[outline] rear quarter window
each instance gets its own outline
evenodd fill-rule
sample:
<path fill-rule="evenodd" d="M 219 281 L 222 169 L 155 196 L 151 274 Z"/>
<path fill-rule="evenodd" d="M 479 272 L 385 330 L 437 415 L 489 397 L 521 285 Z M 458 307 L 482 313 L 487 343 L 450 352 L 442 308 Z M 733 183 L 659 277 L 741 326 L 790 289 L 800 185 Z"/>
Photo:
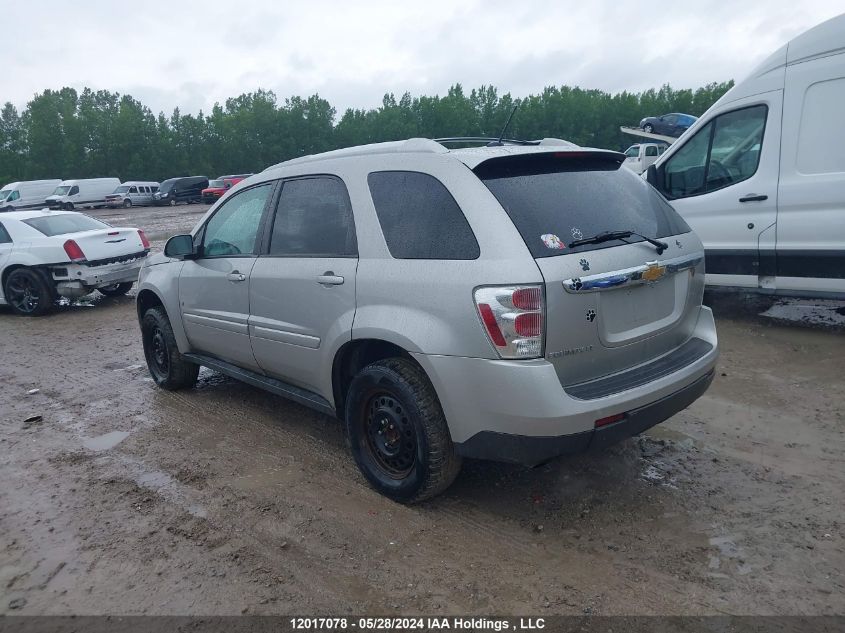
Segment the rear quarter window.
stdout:
<path fill-rule="evenodd" d="M 371 172 L 368 177 L 368 184 L 379 221 L 391 256 L 400 259 L 470 260 L 479 258 L 480 251 L 476 238 L 461 209 L 445 186 L 433 176 L 419 172 L 403 171 Z"/>
<path fill-rule="evenodd" d="M 662 197 L 642 179 L 626 169 L 621 169 L 619 162 L 608 159 L 569 155 L 524 155 L 490 160 L 476 167 L 475 172 L 497 199 L 511 219 L 535 258 L 554 256 L 618 246 L 621 242 L 613 241 L 570 248 L 569 244 L 578 239 L 591 237 L 605 231 L 629 230 L 652 237 L 663 237 L 689 232 L 690 228 Z M 643 241 L 640 237 L 632 236 L 624 241 L 631 242 Z"/>

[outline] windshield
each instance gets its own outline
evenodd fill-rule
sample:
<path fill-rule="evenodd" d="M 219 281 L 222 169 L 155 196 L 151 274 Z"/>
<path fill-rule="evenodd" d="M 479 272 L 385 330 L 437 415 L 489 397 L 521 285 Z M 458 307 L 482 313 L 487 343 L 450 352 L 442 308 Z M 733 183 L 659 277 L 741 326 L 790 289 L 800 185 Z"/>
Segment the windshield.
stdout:
<path fill-rule="evenodd" d="M 225 186 L 225 183 L 223 179 L 217 179 L 209 181 L 209 188 L 221 188 Z"/>
<path fill-rule="evenodd" d="M 129 186 L 123 185 L 118 187 L 117 187 L 113 193 L 115 194 L 126 193 L 129 191 Z"/>
<path fill-rule="evenodd" d="M 55 190 L 52 195 L 66 195 L 70 192 L 71 186 L 58 186 Z"/>
<path fill-rule="evenodd" d="M 54 214 L 46 215 L 25 220 L 23 222 L 47 236 L 53 236 L 86 231 L 104 229 L 109 228 L 109 225 L 83 214 L 73 213 L 67 213 L 65 214 Z"/>
<path fill-rule="evenodd" d="M 159 192 L 168 192 L 174 186 L 178 179 L 170 179 L 162 182 L 159 188 Z"/>
<path fill-rule="evenodd" d="M 4 200 L 10 195 L 13 190 L 9 189 L 3 189 L 5 190 L 0 190 L 0 201 Z"/>
<path fill-rule="evenodd" d="M 475 169 L 476 173 L 505 209 L 535 258 L 569 254 L 583 251 L 619 246 L 619 240 L 568 248 L 571 242 L 607 231 L 627 230 L 657 238 L 689 232 L 689 227 L 652 187 L 627 169 L 621 169 L 618 162 L 597 157 L 525 155 L 488 161 Z M 564 248 L 550 248 L 550 243 L 563 243 Z M 638 236 L 625 239 L 630 242 L 642 241 Z"/>

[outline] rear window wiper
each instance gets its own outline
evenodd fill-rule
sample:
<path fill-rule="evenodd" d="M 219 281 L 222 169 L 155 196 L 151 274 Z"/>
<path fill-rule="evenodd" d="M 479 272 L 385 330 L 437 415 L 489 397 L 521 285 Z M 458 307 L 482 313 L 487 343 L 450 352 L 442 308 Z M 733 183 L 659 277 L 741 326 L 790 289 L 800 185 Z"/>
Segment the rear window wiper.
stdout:
<path fill-rule="evenodd" d="M 667 243 L 655 239 L 630 230 L 622 231 L 605 231 L 597 234 L 591 237 L 576 240 L 568 244 L 569 248 L 590 244 L 596 244 L 614 240 L 620 240 L 634 236 L 639 237 L 655 246 L 658 255 L 662 254 L 668 247 Z"/>

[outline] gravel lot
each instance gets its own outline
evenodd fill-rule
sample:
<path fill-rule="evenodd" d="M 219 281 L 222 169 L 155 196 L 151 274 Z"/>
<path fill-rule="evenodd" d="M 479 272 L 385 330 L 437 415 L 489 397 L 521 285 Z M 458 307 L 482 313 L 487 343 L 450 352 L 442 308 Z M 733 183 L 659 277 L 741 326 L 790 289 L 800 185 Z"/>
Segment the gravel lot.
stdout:
<path fill-rule="evenodd" d="M 356 471 L 337 421 L 204 369 L 196 390 L 169 394 L 153 386 L 144 363 L 132 297 L 105 300 L 96 295 L 45 318 L 24 320 L 0 308 L 0 560 L 0 613 L 45 614 L 450 614 L 844 614 L 845 610 L 845 339 L 841 328 L 842 304 L 825 303 L 814 312 L 804 303 L 745 302 L 713 296 L 723 352 L 716 379 L 705 397 L 667 422 L 600 455 L 562 459 L 534 470 L 469 461 L 456 483 L 443 497 L 413 508 L 395 504 L 371 491 Z M 108 222 L 143 227 L 158 249 L 168 235 L 190 229 L 206 206 L 94 212 Z"/>

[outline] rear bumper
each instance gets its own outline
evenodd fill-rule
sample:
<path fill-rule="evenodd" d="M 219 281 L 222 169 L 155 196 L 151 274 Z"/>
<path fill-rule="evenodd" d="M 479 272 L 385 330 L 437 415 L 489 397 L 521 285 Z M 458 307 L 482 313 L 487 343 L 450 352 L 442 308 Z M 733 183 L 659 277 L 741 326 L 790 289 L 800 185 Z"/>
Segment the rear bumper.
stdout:
<path fill-rule="evenodd" d="M 525 436 L 486 431 L 479 432 L 467 441 L 456 445 L 457 452 L 466 457 L 516 463 L 528 466 L 541 464 L 561 455 L 601 450 L 646 430 L 664 421 L 691 404 L 707 390 L 715 374 L 712 370 L 691 384 L 660 400 L 628 412 L 624 420 L 595 430 L 560 436 Z"/>
<path fill-rule="evenodd" d="M 704 392 L 712 379 L 718 353 L 715 325 L 711 310 L 703 306 L 691 338 L 702 342 L 699 355 L 690 355 L 683 365 L 675 364 L 666 371 L 654 372 L 646 382 L 628 382 L 603 391 L 592 388 L 609 386 L 602 381 L 590 387 L 589 397 L 577 397 L 562 386 L 553 365 L 545 359 L 514 361 L 413 354 L 431 380 L 439 398 L 458 452 L 467 456 L 533 465 L 562 454 L 606 446 L 661 422 L 688 405 Z M 625 413 L 624 421 L 595 430 L 596 420 Z M 636 370 L 645 374 L 647 367 L 643 366 Z"/>

